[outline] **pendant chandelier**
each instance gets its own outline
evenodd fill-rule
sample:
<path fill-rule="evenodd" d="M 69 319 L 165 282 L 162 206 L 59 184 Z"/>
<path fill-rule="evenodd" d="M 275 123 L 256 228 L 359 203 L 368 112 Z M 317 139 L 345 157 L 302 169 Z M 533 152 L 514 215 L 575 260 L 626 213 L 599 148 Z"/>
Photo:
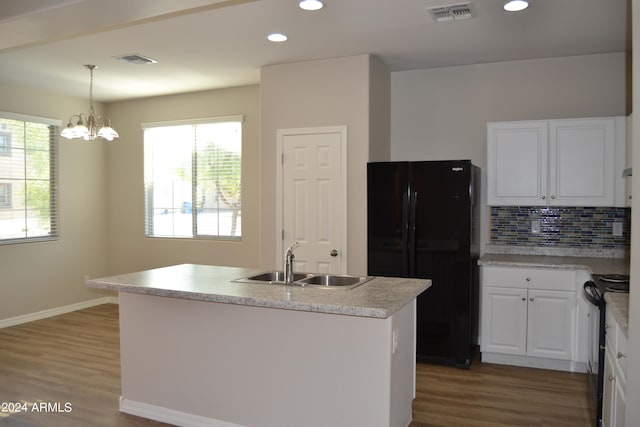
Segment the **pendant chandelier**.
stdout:
<path fill-rule="evenodd" d="M 118 133 L 111 126 L 110 120 L 106 119 L 101 115 L 96 115 L 93 106 L 93 71 L 98 67 L 94 65 L 84 65 L 90 72 L 90 89 L 89 93 L 90 107 L 89 113 L 81 113 L 77 115 L 72 115 L 69 120 L 67 127 L 61 132 L 61 136 L 68 139 L 77 139 L 81 138 L 87 141 L 92 141 L 100 138 L 109 141 L 119 137 Z M 77 121 L 74 126 L 73 122 L 77 117 Z"/>

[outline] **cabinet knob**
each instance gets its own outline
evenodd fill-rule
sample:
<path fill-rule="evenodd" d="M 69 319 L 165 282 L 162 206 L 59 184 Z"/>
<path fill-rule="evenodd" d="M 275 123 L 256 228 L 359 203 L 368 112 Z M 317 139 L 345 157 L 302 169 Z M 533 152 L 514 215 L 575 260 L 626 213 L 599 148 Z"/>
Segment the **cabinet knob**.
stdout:
<path fill-rule="evenodd" d="M 545 198 L 547 197 L 543 195 L 541 198 L 543 200 L 547 199 Z"/>
<path fill-rule="evenodd" d="M 528 282 L 532 281 L 531 280 L 530 276 L 529 278 L 528 276 L 525 280 Z"/>
<path fill-rule="evenodd" d="M 526 301 L 526 297 L 522 296 L 521 299 L 522 301 Z"/>
<path fill-rule="evenodd" d="M 532 303 L 534 301 L 534 297 L 530 297 L 529 301 L 530 300 Z"/>
<path fill-rule="evenodd" d="M 627 354 L 624 354 L 620 352 L 617 353 L 617 358 L 619 359 L 627 356 L 625 355 Z"/>
<path fill-rule="evenodd" d="M 554 194 L 553 196 L 552 194 L 551 199 L 555 199 L 556 198 Z"/>

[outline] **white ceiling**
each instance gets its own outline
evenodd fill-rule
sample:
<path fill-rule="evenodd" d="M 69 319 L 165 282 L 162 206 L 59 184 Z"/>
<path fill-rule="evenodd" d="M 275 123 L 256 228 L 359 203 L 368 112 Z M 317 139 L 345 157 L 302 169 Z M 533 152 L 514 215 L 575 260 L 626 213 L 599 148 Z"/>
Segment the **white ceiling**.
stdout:
<path fill-rule="evenodd" d="M 324 0 L 325 7 L 314 13 L 297 8 L 297 0 L 98 0 L 0 0 L 0 80 L 12 84 L 43 89 L 80 97 L 87 96 L 89 75 L 83 64 L 95 64 L 94 98 L 102 102 L 259 83 L 259 69 L 264 65 L 364 54 L 378 54 L 392 71 L 503 61 L 625 51 L 626 0 L 530 0 L 531 6 L 523 12 L 506 12 L 501 8 L 505 0 L 471 0 L 475 16 L 470 19 L 436 24 L 427 11 L 429 7 L 465 2 L 469 0 Z M 158 64 L 134 65 L 117 61 L 114 56 L 136 53 L 158 60 Z M 266 41 L 266 35 L 274 30 L 289 35 L 288 42 L 276 44 Z"/>

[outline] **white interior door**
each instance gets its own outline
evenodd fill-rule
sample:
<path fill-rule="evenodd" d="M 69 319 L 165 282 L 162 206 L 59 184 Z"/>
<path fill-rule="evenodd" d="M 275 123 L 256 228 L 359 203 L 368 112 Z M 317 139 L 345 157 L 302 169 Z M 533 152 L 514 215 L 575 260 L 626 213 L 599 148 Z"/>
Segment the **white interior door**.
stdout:
<path fill-rule="evenodd" d="M 300 245 L 294 249 L 294 271 L 318 273 L 346 273 L 346 126 L 325 128 L 287 129 L 278 131 L 278 147 L 283 161 L 280 168 L 279 205 L 281 209 L 278 215 L 282 232 L 282 240 L 278 246 L 280 254 L 292 242 L 297 241 Z"/>

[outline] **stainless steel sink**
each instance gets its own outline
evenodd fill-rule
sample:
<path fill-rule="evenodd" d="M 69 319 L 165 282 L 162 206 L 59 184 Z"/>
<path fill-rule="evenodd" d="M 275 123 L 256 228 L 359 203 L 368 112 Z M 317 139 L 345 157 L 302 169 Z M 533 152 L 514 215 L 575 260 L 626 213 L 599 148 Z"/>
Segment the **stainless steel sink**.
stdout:
<path fill-rule="evenodd" d="M 372 277 L 364 276 L 328 275 L 313 275 L 313 276 L 300 280 L 300 284 L 307 285 L 327 287 L 331 287 L 352 288 L 364 283 L 372 279 Z"/>
<path fill-rule="evenodd" d="M 281 284 L 285 284 L 285 277 L 284 272 L 280 271 L 268 271 L 262 273 L 234 280 L 234 282 L 255 283 L 262 283 Z M 310 277 L 310 274 L 304 273 L 294 273 L 293 276 L 294 281 L 298 281 Z"/>
<path fill-rule="evenodd" d="M 280 271 L 271 271 L 252 276 L 244 278 L 247 280 L 253 281 L 268 282 L 285 282 L 285 277 L 284 272 Z M 309 275 L 305 273 L 293 273 L 293 280 L 296 281 L 309 277 Z"/>
<path fill-rule="evenodd" d="M 372 279 L 374 277 L 366 276 L 333 275 L 300 273 L 294 273 L 294 281 L 291 285 L 328 288 L 352 289 Z M 283 271 L 268 271 L 262 273 L 233 280 L 234 282 L 249 283 L 257 283 L 283 285 L 286 283 Z"/>

